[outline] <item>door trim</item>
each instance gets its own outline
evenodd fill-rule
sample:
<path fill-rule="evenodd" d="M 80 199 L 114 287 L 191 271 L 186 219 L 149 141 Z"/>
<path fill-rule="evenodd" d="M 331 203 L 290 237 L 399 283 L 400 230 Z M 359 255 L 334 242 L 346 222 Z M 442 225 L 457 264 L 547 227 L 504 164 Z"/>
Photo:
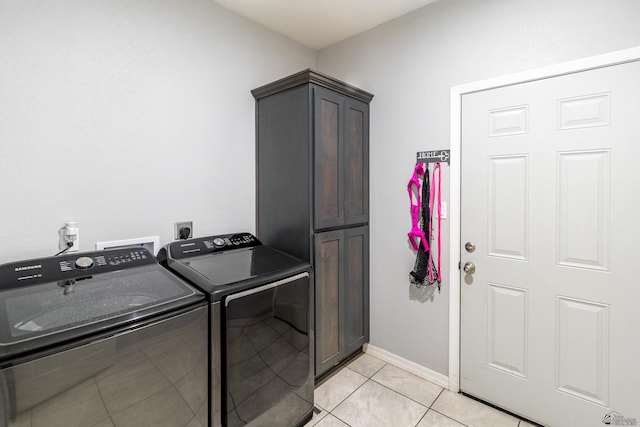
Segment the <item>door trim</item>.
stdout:
<path fill-rule="evenodd" d="M 640 47 L 636 47 L 526 71 L 451 87 L 450 94 L 450 234 L 450 262 L 449 269 L 450 273 L 449 324 L 449 372 L 448 379 L 449 389 L 453 392 L 460 392 L 460 293 L 461 289 L 460 274 L 454 273 L 459 271 L 459 264 L 461 260 L 460 233 L 460 201 L 461 189 L 460 185 L 461 159 L 462 96 L 480 91 L 586 71 L 640 60 Z"/>

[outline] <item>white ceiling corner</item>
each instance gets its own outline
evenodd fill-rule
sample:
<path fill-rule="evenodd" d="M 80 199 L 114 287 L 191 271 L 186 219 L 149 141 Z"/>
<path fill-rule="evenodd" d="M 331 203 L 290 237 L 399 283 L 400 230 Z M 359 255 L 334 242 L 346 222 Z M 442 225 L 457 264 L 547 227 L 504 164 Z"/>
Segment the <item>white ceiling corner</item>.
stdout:
<path fill-rule="evenodd" d="M 366 31 L 379 25 L 420 8 L 438 0 L 279 0 L 213 0 L 217 3 L 230 10 L 304 45 L 318 50 L 348 38 Z"/>

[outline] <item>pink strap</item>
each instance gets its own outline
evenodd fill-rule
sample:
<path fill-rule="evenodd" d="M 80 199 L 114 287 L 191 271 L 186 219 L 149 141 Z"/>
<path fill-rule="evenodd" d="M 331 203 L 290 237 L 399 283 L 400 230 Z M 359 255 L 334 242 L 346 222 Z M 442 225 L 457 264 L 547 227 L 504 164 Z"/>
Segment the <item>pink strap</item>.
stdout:
<path fill-rule="evenodd" d="M 420 189 L 421 181 L 421 177 L 423 177 L 425 173 L 424 167 L 424 163 L 418 163 L 414 168 L 413 174 L 407 185 L 407 187 L 410 193 L 409 196 L 412 201 L 412 196 L 411 192 L 412 190 L 411 186 L 415 186 L 418 191 Z"/>
<path fill-rule="evenodd" d="M 441 283 L 441 219 L 442 215 L 441 206 L 442 201 L 441 188 L 441 167 L 440 163 L 436 163 L 433 172 L 433 177 L 431 181 L 431 187 L 429 204 L 431 215 L 433 215 L 434 209 L 434 202 L 436 202 L 435 195 L 436 170 L 437 172 L 437 180 L 438 184 L 437 191 L 437 212 L 438 228 L 437 233 L 438 235 L 437 240 L 438 258 L 437 263 L 438 263 L 436 272 L 437 276 L 437 281 Z M 434 284 L 434 276 L 432 256 L 433 250 L 429 252 L 428 272 L 429 276 L 429 282 Z M 429 230 L 431 231 L 432 223 L 431 225 L 432 219 L 429 217 Z"/>
<path fill-rule="evenodd" d="M 410 210 L 412 223 L 412 227 L 408 234 L 409 241 L 412 247 L 415 251 L 419 251 L 419 242 L 422 241 L 425 250 L 429 248 L 426 236 L 424 232 L 420 227 L 420 212 L 421 208 L 420 189 L 420 178 L 424 176 L 425 172 L 423 163 L 419 163 L 415 166 L 413 174 L 407 185 L 407 188 L 411 205 Z M 414 195 L 415 193 L 416 200 L 414 204 Z"/>

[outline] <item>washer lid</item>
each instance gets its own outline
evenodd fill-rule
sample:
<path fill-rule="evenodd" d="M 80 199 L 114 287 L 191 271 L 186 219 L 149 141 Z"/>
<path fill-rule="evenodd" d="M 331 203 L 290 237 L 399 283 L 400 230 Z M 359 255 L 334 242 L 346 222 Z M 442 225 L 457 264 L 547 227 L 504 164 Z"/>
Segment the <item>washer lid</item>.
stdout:
<path fill-rule="evenodd" d="M 10 287 L 4 281 L 0 295 L 0 359 L 13 355 L 59 343 L 133 322 L 137 322 L 205 299 L 204 295 L 153 262 L 112 271 L 103 272 L 92 275 L 88 272 L 83 276 L 78 273 L 65 279 L 41 283 L 29 282 L 23 285 Z M 41 260 L 39 264 L 47 263 Z"/>

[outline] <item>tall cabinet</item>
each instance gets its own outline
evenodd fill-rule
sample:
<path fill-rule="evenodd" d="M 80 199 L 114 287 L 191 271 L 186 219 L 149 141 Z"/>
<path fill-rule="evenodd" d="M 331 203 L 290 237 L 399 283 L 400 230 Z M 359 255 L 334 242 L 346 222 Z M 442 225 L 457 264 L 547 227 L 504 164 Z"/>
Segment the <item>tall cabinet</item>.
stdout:
<path fill-rule="evenodd" d="M 369 339 L 369 103 L 374 95 L 323 74 L 310 70 L 306 70 L 251 91 L 256 100 L 257 234 L 262 242 L 307 260 L 313 265 L 315 273 L 315 355 L 316 377 L 321 375 L 361 348 Z"/>

